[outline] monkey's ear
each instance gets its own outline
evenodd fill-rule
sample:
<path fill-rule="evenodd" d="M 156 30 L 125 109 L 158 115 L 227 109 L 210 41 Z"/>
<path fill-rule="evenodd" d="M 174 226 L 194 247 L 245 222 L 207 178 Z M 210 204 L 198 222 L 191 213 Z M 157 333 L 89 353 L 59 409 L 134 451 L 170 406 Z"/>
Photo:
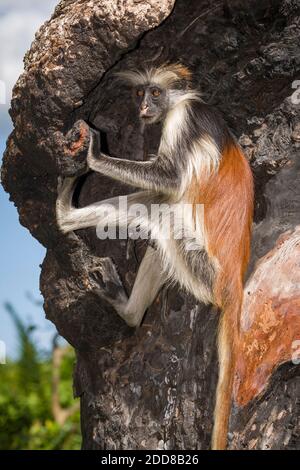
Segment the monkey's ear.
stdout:
<path fill-rule="evenodd" d="M 191 88 L 191 81 L 189 80 L 181 79 L 176 82 L 176 88 L 180 90 L 187 90 Z"/>

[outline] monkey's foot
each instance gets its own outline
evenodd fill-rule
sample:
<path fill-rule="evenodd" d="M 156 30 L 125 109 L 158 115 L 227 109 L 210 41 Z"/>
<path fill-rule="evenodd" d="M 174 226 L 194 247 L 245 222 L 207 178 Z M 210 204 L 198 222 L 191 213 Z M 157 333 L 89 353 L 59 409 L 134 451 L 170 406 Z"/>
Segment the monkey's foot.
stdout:
<path fill-rule="evenodd" d="M 100 265 L 94 268 L 90 271 L 90 278 L 96 283 L 96 287 L 94 290 L 100 297 L 104 299 L 114 307 L 118 311 L 120 307 L 126 305 L 128 298 L 126 293 L 122 282 L 120 278 L 115 265 L 111 259 L 107 257 L 108 258 L 101 258 Z"/>

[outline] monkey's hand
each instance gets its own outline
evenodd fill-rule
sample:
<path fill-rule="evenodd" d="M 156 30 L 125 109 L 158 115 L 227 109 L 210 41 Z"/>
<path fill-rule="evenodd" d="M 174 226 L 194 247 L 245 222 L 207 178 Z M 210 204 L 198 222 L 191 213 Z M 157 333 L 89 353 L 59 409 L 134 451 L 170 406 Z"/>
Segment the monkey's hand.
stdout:
<path fill-rule="evenodd" d="M 89 148 L 87 156 L 87 164 L 90 169 L 94 169 L 94 163 L 98 161 L 101 155 L 101 141 L 100 132 L 90 128 L 90 139 Z"/>

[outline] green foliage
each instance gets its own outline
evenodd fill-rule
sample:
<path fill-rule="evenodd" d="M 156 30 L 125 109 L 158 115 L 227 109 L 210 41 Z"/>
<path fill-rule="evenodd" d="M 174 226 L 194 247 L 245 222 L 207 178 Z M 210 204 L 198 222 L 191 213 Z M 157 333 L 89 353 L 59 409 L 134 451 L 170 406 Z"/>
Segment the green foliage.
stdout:
<path fill-rule="evenodd" d="M 79 449 L 81 444 L 79 420 L 79 411 L 74 412 L 62 426 L 55 421 L 51 409 L 52 385 L 52 356 L 41 358 L 33 339 L 34 326 L 27 327 L 21 320 L 11 304 L 6 304 L 6 309 L 14 322 L 19 336 L 19 358 L 15 361 L 10 361 L 5 365 L 0 365 L 0 449 L 35 449 L 43 449 L 47 450 L 60 449 Z M 74 361 L 74 351 L 69 347 L 61 362 L 60 367 L 59 395 L 61 408 L 68 408 L 75 404 L 72 393 L 72 373 Z"/>

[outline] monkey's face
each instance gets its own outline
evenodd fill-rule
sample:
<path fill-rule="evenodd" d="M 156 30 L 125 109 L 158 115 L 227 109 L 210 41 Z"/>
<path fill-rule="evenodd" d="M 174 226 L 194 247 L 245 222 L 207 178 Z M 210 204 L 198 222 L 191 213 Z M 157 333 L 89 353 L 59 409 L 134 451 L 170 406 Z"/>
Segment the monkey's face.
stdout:
<path fill-rule="evenodd" d="M 165 90 L 154 84 L 139 86 L 135 89 L 135 99 L 139 114 L 140 119 L 146 124 L 151 124 L 159 121 L 165 116 L 167 108 L 167 95 Z"/>

